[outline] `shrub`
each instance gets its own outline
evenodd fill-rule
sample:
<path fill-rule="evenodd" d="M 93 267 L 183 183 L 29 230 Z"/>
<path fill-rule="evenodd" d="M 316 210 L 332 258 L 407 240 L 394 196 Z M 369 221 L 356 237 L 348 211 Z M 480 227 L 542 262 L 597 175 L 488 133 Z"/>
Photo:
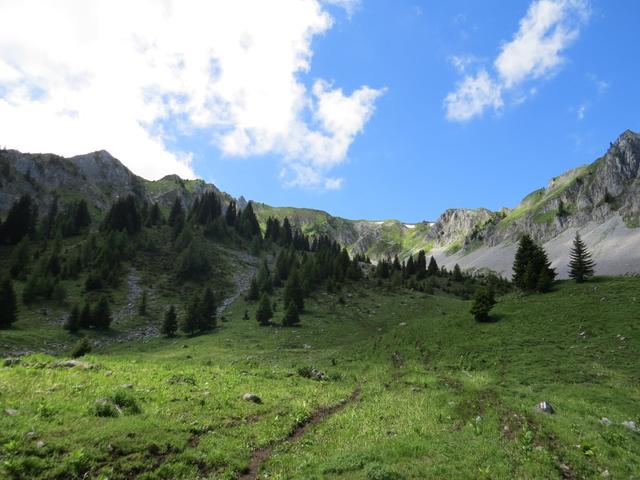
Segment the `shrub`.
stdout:
<path fill-rule="evenodd" d="M 78 358 L 87 354 L 91 352 L 91 346 L 89 341 L 87 337 L 84 337 L 77 342 L 74 346 L 71 352 L 71 356 L 74 358 Z"/>

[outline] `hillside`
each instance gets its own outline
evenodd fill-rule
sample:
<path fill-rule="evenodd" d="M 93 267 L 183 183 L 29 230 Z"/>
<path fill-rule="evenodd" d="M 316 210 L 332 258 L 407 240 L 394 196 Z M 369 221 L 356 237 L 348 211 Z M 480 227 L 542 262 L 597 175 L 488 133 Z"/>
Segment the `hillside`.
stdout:
<path fill-rule="evenodd" d="M 244 310 L 256 308 L 240 299 L 225 313 L 227 320 L 211 335 L 110 344 L 66 367 L 67 359 L 38 354 L 6 359 L 0 369 L 1 412 L 0 421 L 0 470 L 2 478 L 106 478 L 117 479 L 270 478 L 391 479 L 448 478 L 470 479 L 485 478 L 634 478 L 640 474 L 640 443 L 627 422 L 638 422 L 640 332 L 635 316 L 638 279 L 601 279 L 582 285 L 564 283 L 545 296 L 506 295 L 494 310 L 497 322 L 478 324 L 468 314 L 469 302 L 365 284 L 346 288 L 342 304 L 337 294 L 319 294 L 310 298 L 301 328 L 263 328 L 242 319 Z M 38 323 L 26 323 L 7 333 L 24 341 L 37 332 Z M 97 408 L 115 398 L 123 410 L 108 415 Z M 536 411 L 537 403 L 547 400 L 556 411 L 552 415 Z M 326 373 L 326 381 L 306 378 L 309 367 Z M 249 391 L 261 397 L 259 405 L 241 399 Z"/>
<path fill-rule="evenodd" d="M 640 135 L 627 130 L 613 143 L 605 154 L 590 165 L 579 167 L 552 179 L 547 186 L 529 194 L 514 208 L 495 212 L 485 209 L 448 209 L 436 221 L 407 224 L 397 220 L 376 221 L 343 219 L 318 210 L 290 207 L 274 207 L 255 202 L 256 214 L 263 227 L 269 215 L 282 220 L 286 217 L 304 233 L 312 236 L 326 235 L 342 244 L 352 253 L 367 254 L 373 261 L 398 255 L 402 261 L 422 249 L 434 256 L 439 263 L 450 269 L 457 263 L 466 270 L 490 269 L 508 277 L 517 240 L 521 234 L 528 233 L 537 241 L 543 243 L 561 277 L 565 278 L 568 249 L 576 230 L 580 231 L 592 252 L 601 274 L 640 273 L 640 183 L 638 179 L 640 164 Z M 25 193 L 33 194 L 44 213 L 56 195 L 64 201 L 84 197 L 99 217 L 113 200 L 129 193 L 159 204 L 166 212 L 177 197 L 187 209 L 201 193 L 214 190 L 227 204 L 232 197 L 201 180 L 184 180 L 174 175 L 155 181 L 148 181 L 134 175 L 116 159 L 104 151 L 66 159 L 52 154 L 25 154 L 12 150 L 0 152 L 0 214 L 4 213 L 19 196 Z M 236 199 L 239 208 L 246 206 L 246 200 Z"/>

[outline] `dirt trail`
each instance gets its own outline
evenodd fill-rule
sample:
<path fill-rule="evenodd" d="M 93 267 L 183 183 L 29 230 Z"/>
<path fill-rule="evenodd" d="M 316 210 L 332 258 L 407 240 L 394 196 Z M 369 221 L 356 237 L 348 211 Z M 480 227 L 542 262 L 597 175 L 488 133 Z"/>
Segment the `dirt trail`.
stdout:
<path fill-rule="evenodd" d="M 287 437 L 275 443 L 259 449 L 255 450 L 252 454 L 249 465 L 248 471 L 240 476 L 237 480 L 256 480 L 261 467 L 271 456 L 275 447 L 286 443 L 290 443 L 295 441 L 306 434 L 309 428 L 322 422 L 328 418 L 344 409 L 348 405 L 358 400 L 360 396 L 361 390 L 358 386 L 348 398 L 332 406 L 321 408 L 317 410 L 308 418 L 291 431 Z"/>

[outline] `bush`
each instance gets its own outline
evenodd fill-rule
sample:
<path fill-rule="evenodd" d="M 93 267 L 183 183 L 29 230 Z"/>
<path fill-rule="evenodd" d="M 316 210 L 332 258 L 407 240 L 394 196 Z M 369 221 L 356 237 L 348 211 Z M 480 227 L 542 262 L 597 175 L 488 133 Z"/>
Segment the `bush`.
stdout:
<path fill-rule="evenodd" d="M 132 393 L 125 390 L 119 390 L 113 395 L 112 399 L 116 406 L 126 413 L 129 414 L 137 414 L 141 412 L 141 409 L 135 397 Z"/>
<path fill-rule="evenodd" d="M 474 297 L 474 302 L 471 309 L 471 313 L 474 317 L 476 321 L 484 322 L 489 320 L 489 313 L 495 304 L 496 303 L 493 291 L 489 288 L 481 287 L 476 290 Z"/>
<path fill-rule="evenodd" d="M 77 342 L 74 346 L 71 352 L 71 356 L 74 358 L 78 358 L 87 354 L 91 352 L 91 346 L 89 341 L 87 337 L 84 337 Z"/>

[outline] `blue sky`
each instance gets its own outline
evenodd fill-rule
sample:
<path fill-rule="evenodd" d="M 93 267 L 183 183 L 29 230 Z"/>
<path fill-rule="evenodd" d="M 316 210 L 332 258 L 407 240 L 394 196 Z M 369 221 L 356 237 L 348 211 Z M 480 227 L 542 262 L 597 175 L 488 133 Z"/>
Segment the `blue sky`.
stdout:
<path fill-rule="evenodd" d="M 432 220 L 449 207 L 514 207 L 528 192 L 546 185 L 550 178 L 568 169 L 595 160 L 624 129 L 640 130 L 640 104 L 638 59 L 640 3 L 632 0 L 611 2 L 593 0 L 477 1 L 436 2 L 364 0 L 300 1 L 304 9 L 260 12 L 248 19 L 229 4 L 209 13 L 232 26 L 210 41 L 211 48 L 198 57 L 198 44 L 181 40 L 185 35 L 167 36 L 165 28 L 147 32 L 149 41 L 136 39 L 145 58 L 182 58 L 164 70 L 138 70 L 133 57 L 131 79 L 117 77 L 100 96 L 100 82 L 77 80 L 106 77 L 110 46 L 99 60 L 81 53 L 77 35 L 55 51 L 72 52 L 57 60 L 87 66 L 74 77 L 74 85 L 87 85 L 85 97 L 76 98 L 34 73 L 43 69 L 45 43 L 22 38 L 18 30 L 0 35 L 0 97 L 0 131 L 8 132 L 0 144 L 31 151 L 47 150 L 67 154 L 107 148 L 137 173 L 156 177 L 171 171 L 206 178 L 230 193 L 276 205 L 318 208 L 346 218 L 399 219 L 408 222 Z M 52 118 L 32 127 L 44 140 L 25 138 L 18 127 L 45 106 L 42 97 L 51 99 L 38 118 Z M 69 23 L 119 12 L 81 12 L 72 4 Z M 216 49 L 236 35 L 248 55 L 246 60 L 232 48 Z M 62 122 L 75 135 L 46 134 Z M 211 67 L 204 77 L 190 66 L 206 60 Z M 30 93 L 19 92 L 16 78 L 33 86 Z M 292 55 L 284 51 L 293 38 L 298 43 Z M 10 55 L 9 49 L 26 52 L 20 61 Z M 203 96 L 194 94 L 194 85 L 202 85 Z M 241 97 L 232 87 L 241 82 Z M 171 21 L 179 34 L 179 20 Z M 138 99 L 142 86 L 146 96 Z M 96 120 L 96 110 L 105 114 Z"/>

